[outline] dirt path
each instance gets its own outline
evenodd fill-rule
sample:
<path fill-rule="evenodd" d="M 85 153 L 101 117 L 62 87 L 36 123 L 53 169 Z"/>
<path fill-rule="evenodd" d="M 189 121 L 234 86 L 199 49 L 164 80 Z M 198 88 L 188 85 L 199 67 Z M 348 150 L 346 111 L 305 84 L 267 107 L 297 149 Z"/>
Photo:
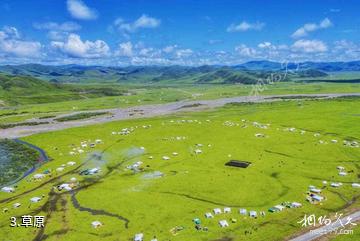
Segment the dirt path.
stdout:
<path fill-rule="evenodd" d="M 0 138 L 17 138 L 45 132 L 60 130 L 75 127 L 109 122 L 119 120 L 132 119 L 136 118 L 151 117 L 170 114 L 185 111 L 197 111 L 224 106 L 225 104 L 232 103 L 244 103 L 249 102 L 256 103 L 277 101 L 285 99 L 307 98 L 334 98 L 350 96 L 360 96 L 360 93 L 345 93 L 343 94 L 337 93 L 331 94 L 308 94 L 286 95 L 251 96 L 245 96 L 210 100 L 188 101 L 182 101 L 163 104 L 149 105 L 139 106 L 121 109 L 107 109 L 91 111 L 85 111 L 88 112 L 111 112 L 112 116 L 101 116 L 94 118 L 82 120 L 63 122 L 56 122 L 53 117 L 45 120 L 51 123 L 32 126 L 19 126 L 12 128 L 0 130 Z M 82 112 L 74 112 L 67 115 L 71 115 Z"/>

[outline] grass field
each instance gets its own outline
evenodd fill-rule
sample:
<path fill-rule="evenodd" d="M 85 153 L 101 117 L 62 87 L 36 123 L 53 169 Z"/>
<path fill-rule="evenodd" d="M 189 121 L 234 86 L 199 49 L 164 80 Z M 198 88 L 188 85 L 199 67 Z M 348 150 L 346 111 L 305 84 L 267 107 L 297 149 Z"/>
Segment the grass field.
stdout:
<path fill-rule="evenodd" d="M 122 108 L 139 105 L 164 103 L 182 100 L 213 99 L 247 95 L 254 94 L 253 85 L 197 85 L 179 86 L 175 85 L 163 86 L 131 86 L 121 86 L 116 88 L 123 89 L 128 88 L 133 95 L 125 96 L 110 96 L 94 98 L 84 98 L 72 100 L 34 104 L 28 104 L 27 100 L 23 104 L 16 106 L 10 106 L 0 109 L 0 123 L 4 124 L 8 123 L 21 122 L 34 118 L 45 117 L 51 115 L 58 115 L 75 111 L 93 110 L 111 108 Z M 261 91 L 257 91 L 256 94 L 266 95 L 275 94 L 295 94 L 334 93 L 343 93 L 360 92 L 360 85 L 356 84 L 338 83 L 308 83 L 308 84 L 289 82 L 287 83 L 284 82 L 280 83 L 276 83 L 272 85 L 260 86 Z M 34 100 L 38 97 L 30 96 Z"/>
<path fill-rule="evenodd" d="M 343 145 L 343 140 L 360 140 L 360 98 L 345 98 L 333 100 L 292 101 L 258 104 L 233 104 L 212 111 L 193 113 L 183 113 L 166 117 L 115 122 L 35 135 L 22 139 L 44 149 L 52 159 L 35 172 L 52 171 L 42 181 L 33 181 L 30 177 L 20 182 L 14 194 L 0 193 L 0 208 L 9 208 L 8 212 L 0 214 L 0 229 L 6 240 L 35 240 L 42 235 L 49 240 L 131 240 L 136 233 L 144 233 L 146 241 L 155 235 L 160 240 L 205 240 L 265 240 L 281 240 L 292 235 L 301 229 L 299 222 L 305 214 L 328 215 L 358 207 L 360 190 L 351 187 L 351 183 L 358 182 L 360 149 Z M 18 217 L 25 214 L 46 216 L 46 228 L 40 231 L 33 228 L 9 227 L 9 217 L 14 216 Z M 321 188 L 323 179 L 329 182 L 342 182 L 343 186 L 335 189 L 326 184 L 321 194 L 327 198 L 321 205 L 310 204 L 305 199 L 309 184 Z M 332 92 L 331 85 L 314 85 L 307 87 L 290 84 L 265 91 L 264 93 L 281 93 L 286 89 L 320 92 Z M 298 209 L 287 209 L 278 213 L 269 213 L 267 209 L 284 201 L 299 202 L 304 206 Z M 214 98 L 220 94 L 245 93 L 249 90 L 238 87 L 221 87 L 222 92 L 203 92 L 205 98 Z M 53 187 L 68 181 L 75 176 L 80 184 L 72 191 L 51 191 Z M 266 212 L 266 216 L 255 219 L 239 215 L 239 208 Z M 230 167 L 223 165 L 231 159 L 250 161 L 252 165 L 246 169 Z M 232 207 L 232 213 L 215 215 L 214 219 L 205 219 L 204 214 L 217 208 Z M 91 176 L 80 176 L 78 171 L 99 166 L 101 172 Z M 196 231 L 193 218 L 200 218 L 203 227 L 208 227 L 208 231 Z M 94 143 L 97 138 L 103 140 L 93 148 L 80 146 L 81 142 Z M 349 172 L 347 176 L 338 176 L 337 166 L 344 166 Z M 76 161 L 76 166 L 67 166 L 59 173 L 55 169 L 70 161 Z M 29 198 L 45 195 L 39 203 L 29 205 Z M 126 168 L 139 161 L 143 162 L 136 172 Z M 97 229 L 91 228 L 91 221 L 99 220 L 104 225 Z M 218 220 L 228 220 L 229 228 L 219 228 Z M 350 85 L 336 92 L 347 91 L 356 92 L 358 87 L 354 88 Z M 120 132 L 124 127 L 132 130 L 129 135 L 112 134 Z M 100 108 L 100 103 L 83 103 L 88 108 Z M 177 226 L 185 228 L 174 235 L 169 231 Z M 56 109 L 50 104 L 42 109 L 47 111 Z M 11 206 L 18 201 L 23 205 L 16 209 Z M 63 104 L 57 104 L 60 111 L 66 111 Z M 79 148 L 85 153 L 70 155 L 70 151 L 78 153 Z M 265 134 L 265 138 L 255 137 L 257 133 Z M 200 149 L 203 153 L 195 154 L 195 149 Z M 237 219 L 237 223 L 230 223 L 231 218 Z M 352 197 L 356 201 L 349 206 Z M 167 155 L 170 160 L 162 160 Z M 288 128 L 297 128 L 292 132 Z M 339 143 L 332 143 L 333 138 Z"/>

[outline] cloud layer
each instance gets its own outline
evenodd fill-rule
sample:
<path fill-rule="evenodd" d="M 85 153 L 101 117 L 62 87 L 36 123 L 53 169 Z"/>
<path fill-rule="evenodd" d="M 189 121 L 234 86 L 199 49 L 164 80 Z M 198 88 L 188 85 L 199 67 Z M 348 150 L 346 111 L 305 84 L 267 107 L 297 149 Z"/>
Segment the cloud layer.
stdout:
<path fill-rule="evenodd" d="M 260 22 L 250 23 L 244 21 L 238 24 L 232 24 L 227 28 L 227 32 L 243 32 L 251 30 L 255 30 L 259 31 L 260 30 L 265 26 L 265 23 Z"/>
<path fill-rule="evenodd" d="M 95 9 L 92 9 L 87 6 L 82 0 L 67 0 L 67 8 L 71 16 L 74 18 L 82 20 L 92 20 L 97 18 L 99 16 L 98 15 Z"/>
<path fill-rule="evenodd" d="M 332 23 L 329 18 L 325 18 L 319 23 L 318 24 L 314 23 L 308 23 L 304 25 L 295 31 L 291 36 L 294 38 L 301 38 L 305 37 L 310 33 L 321 29 L 325 29 L 330 27 L 334 25 Z"/>

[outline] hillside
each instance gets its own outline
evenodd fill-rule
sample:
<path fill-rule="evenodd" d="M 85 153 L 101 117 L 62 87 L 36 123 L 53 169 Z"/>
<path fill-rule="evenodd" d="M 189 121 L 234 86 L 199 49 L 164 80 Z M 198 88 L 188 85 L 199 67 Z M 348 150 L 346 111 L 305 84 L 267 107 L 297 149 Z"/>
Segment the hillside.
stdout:
<path fill-rule="evenodd" d="M 118 87 L 116 88 L 104 86 L 93 86 L 89 85 L 85 86 L 61 84 L 62 83 L 54 83 L 28 76 L 13 76 L 0 74 L 0 102 L 2 106 L 7 105 L 27 104 L 44 103 L 78 99 L 105 96 L 123 95 L 126 91 Z"/>

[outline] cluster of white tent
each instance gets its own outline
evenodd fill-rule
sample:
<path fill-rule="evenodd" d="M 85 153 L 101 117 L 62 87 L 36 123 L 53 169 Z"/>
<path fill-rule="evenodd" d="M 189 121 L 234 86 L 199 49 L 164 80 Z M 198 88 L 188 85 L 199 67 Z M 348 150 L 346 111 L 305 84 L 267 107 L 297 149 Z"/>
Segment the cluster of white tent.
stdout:
<path fill-rule="evenodd" d="M 119 131 L 112 131 L 111 134 L 114 135 L 128 135 L 134 132 L 135 130 L 139 128 L 148 129 L 152 127 L 152 126 L 150 123 L 149 125 L 145 125 L 139 126 L 129 127 L 123 128 Z"/>
<path fill-rule="evenodd" d="M 175 137 L 166 137 L 161 139 L 163 140 L 178 141 L 186 140 L 188 138 L 184 136 L 177 136 Z"/>
<path fill-rule="evenodd" d="M 93 141 L 89 140 L 82 141 L 80 142 L 80 146 L 76 147 L 73 147 L 71 151 L 70 150 L 69 155 L 73 155 L 82 154 L 86 151 L 83 149 L 90 148 L 88 147 L 93 148 L 98 144 L 102 144 L 104 142 L 100 139 L 97 139 Z"/>

